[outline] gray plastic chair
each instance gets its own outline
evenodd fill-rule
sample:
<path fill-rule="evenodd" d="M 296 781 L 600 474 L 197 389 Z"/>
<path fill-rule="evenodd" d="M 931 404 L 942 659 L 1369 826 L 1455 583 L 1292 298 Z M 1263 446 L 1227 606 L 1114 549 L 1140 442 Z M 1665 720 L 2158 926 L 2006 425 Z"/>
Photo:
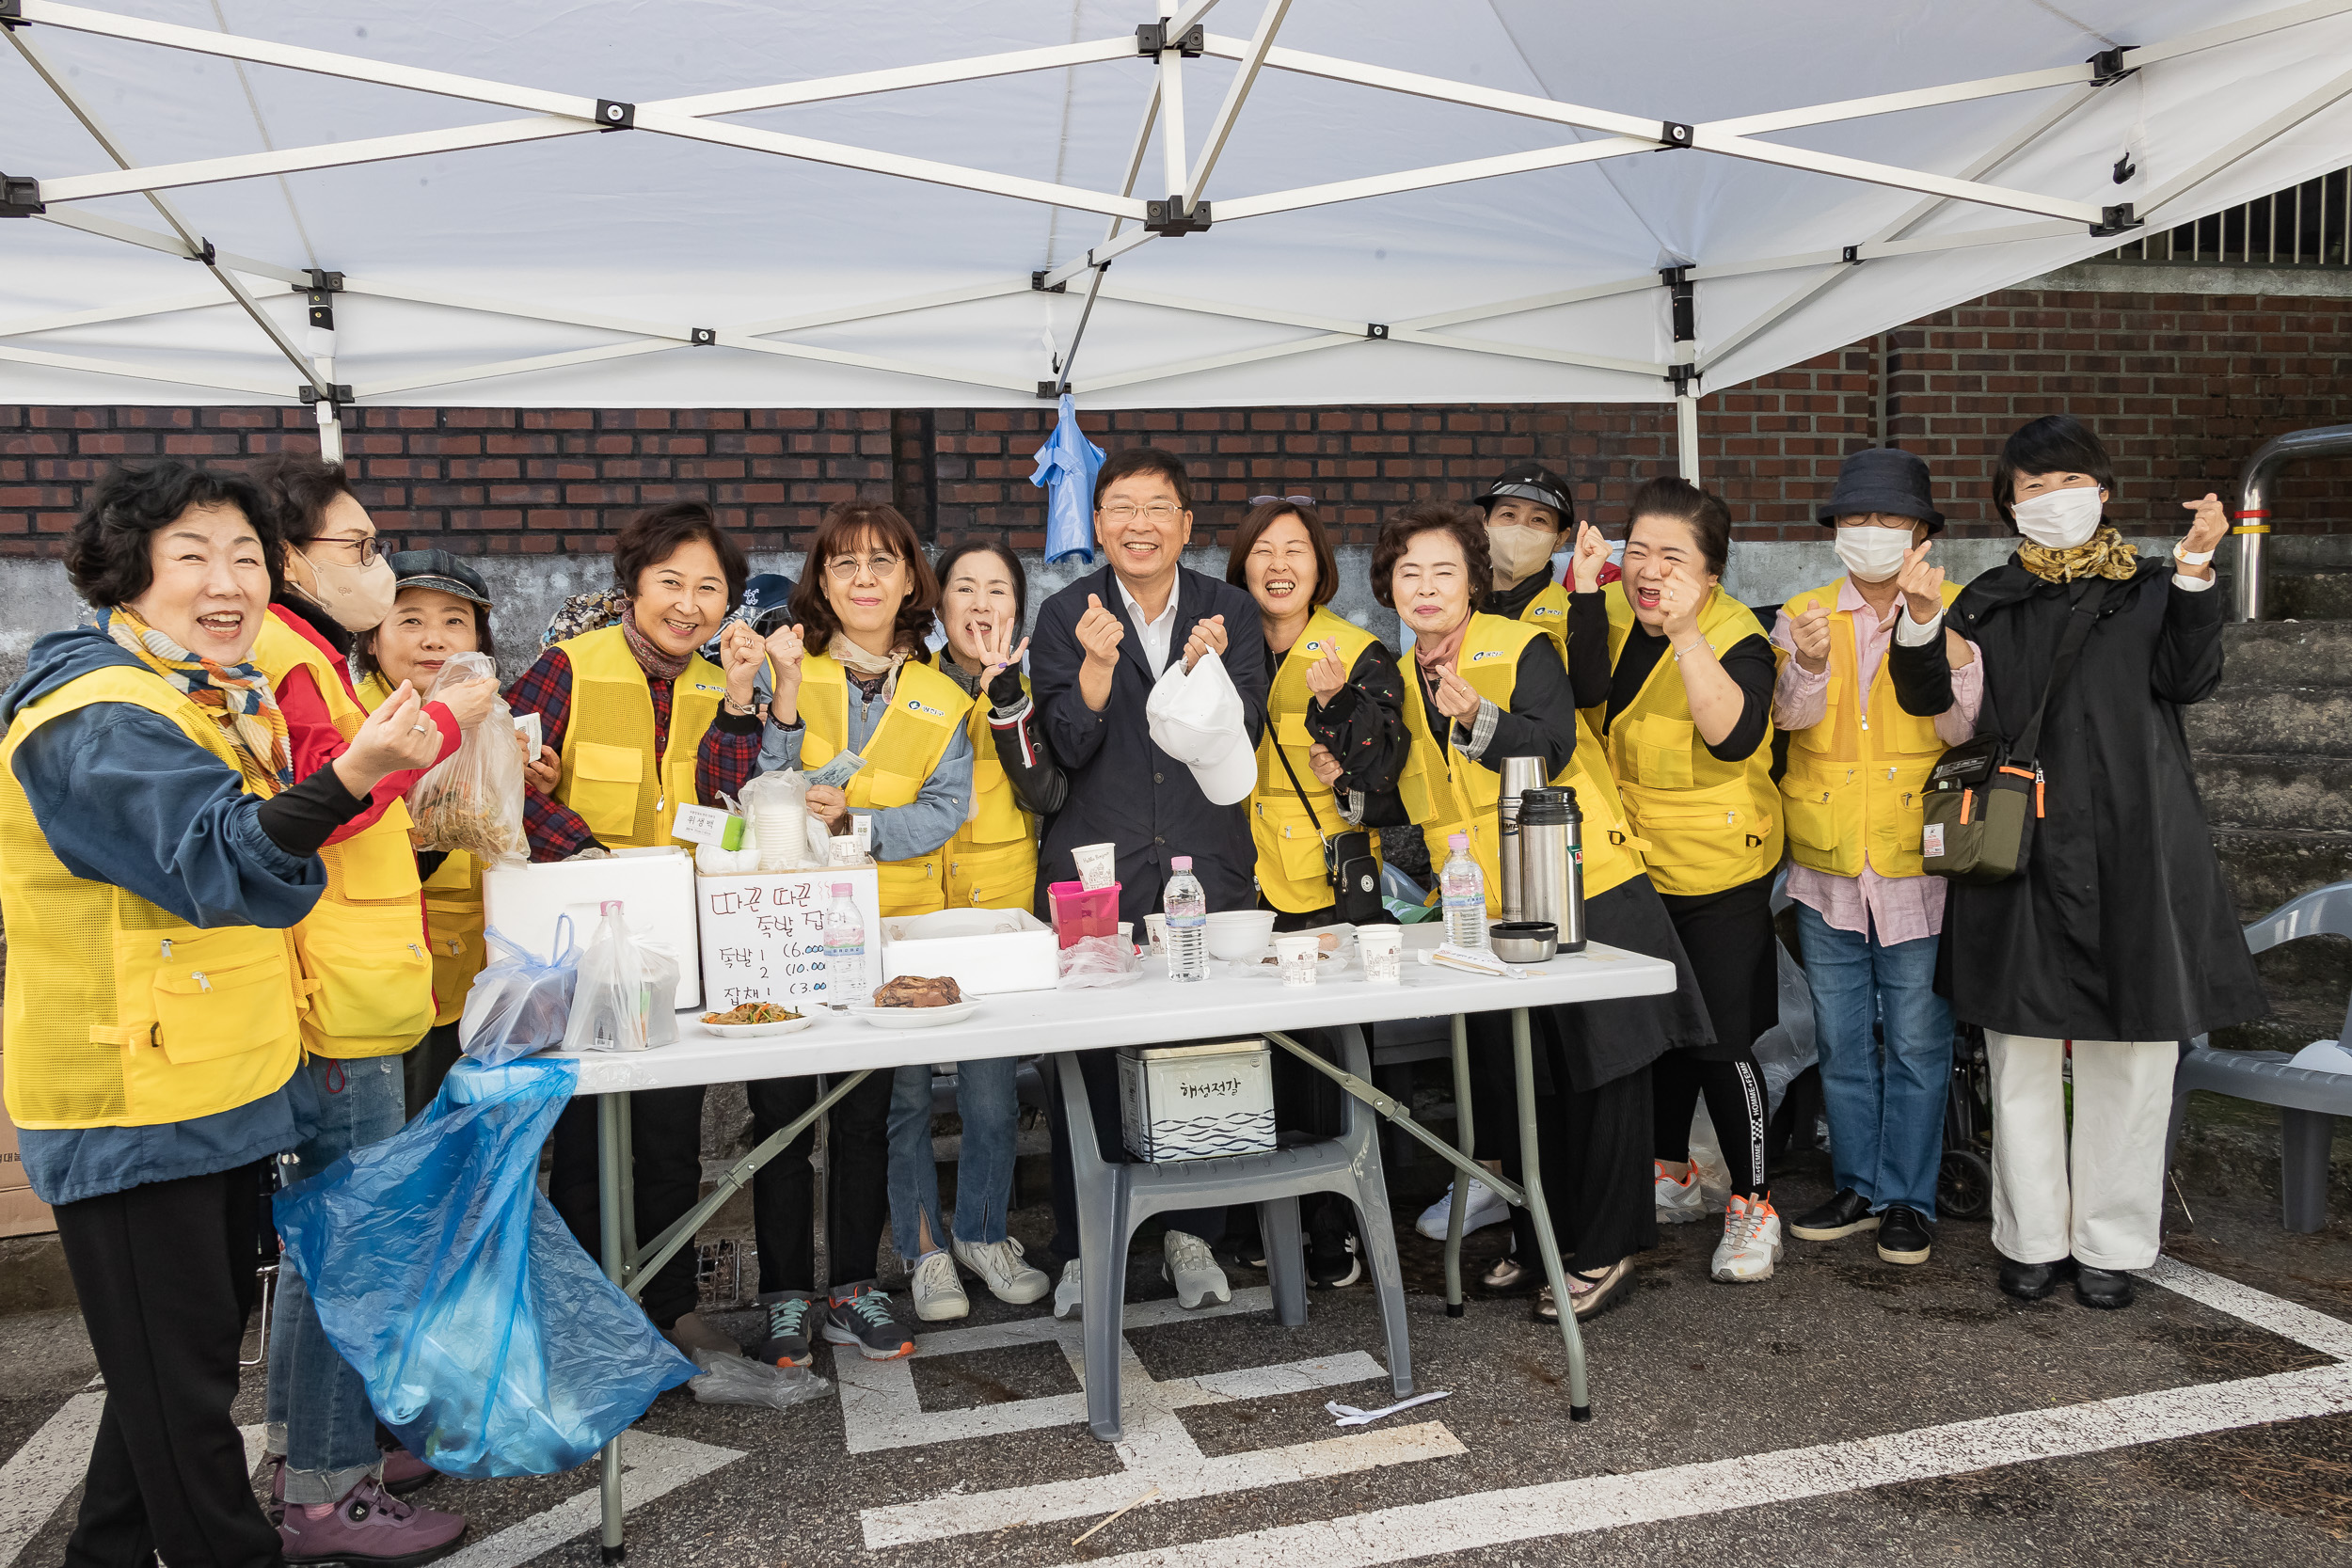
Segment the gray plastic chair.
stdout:
<path fill-rule="evenodd" d="M 2287 1231 L 2306 1233 L 2320 1229 L 2327 1223 L 2329 1160 L 2336 1116 L 2352 1116 L 2352 1074 L 2292 1068 L 2286 1053 L 2217 1050 L 2202 1036 L 2184 1044 L 2176 1077 L 2168 1148 L 2178 1139 L 2188 1093 L 2201 1089 L 2280 1108 L 2282 1224 Z M 2246 927 L 2249 951 L 2260 953 L 2298 938 L 2321 934 L 2352 937 L 2352 881 L 2340 881 L 2301 895 Z M 2338 1039 L 2352 1039 L 2352 1004 Z"/>
<path fill-rule="evenodd" d="M 1089 1424 L 1097 1438 L 1116 1442 L 1122 1434 L 1120 1390 L 1124 1290 L 1132 1234 L 1153 1213 L 1256 1202 L 1277 1320 L 1287 1327 L 1307 1322 L 1307 1287 L 1297 1198 L 1306 1194 L 1333 1191 L 1357 1205 L 1385 1336 L 1391 1386 L 1400 1399 L 1413 1392 L 1406 1305 L 1377 1136 L 1379 1117 L 1350 1096 L 1343 1094 L 1343 1132 L 1335 1138 L 1298 1144 L 1263 1154 L 1163 1164 L 1114 1163 L 1103 1158 L 1076 1057 L 1059 1055 L 1080 1222 L 1083 1331 Z M 1359 1026 L 1337 1027 L 1343 1069 L 1368 1080 L 1372 1066 Z"/>

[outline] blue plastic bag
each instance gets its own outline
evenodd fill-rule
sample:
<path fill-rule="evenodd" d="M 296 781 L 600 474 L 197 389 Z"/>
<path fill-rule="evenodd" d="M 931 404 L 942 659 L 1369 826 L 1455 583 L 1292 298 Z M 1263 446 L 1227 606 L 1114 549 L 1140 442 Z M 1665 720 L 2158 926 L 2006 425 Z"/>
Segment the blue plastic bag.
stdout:
<path fill-rule="evenodd" d="M 428 1109 L 389 1139 L 359 1148 L 275 1198 L 275 1216 L 288 1259 L 304 1280 L 329 1340 L 364 1379 L 374 1412 L 410 1451 L 439 1471 L 470 1479 L 562 1472 L 583 1463 L 641 1416 L 660 1393 L 698 1374 L 580 1247 L 536 1187 L 539 1148 L 576 1085 L 576 1062 L 523 1060 L 494 1068 L 461 1059 Z"/>
<path fill-rule="evenodd" d="M 1083 555 L 1090 565 L 1094 559 L 1093 484 L 1104 458 L 1104 451 L 1085 436 L 1079 426 L 1073 395 L 1065 391 L 1060 397 L 1058 420 L 1052 436 L 1035 454 L 1036 469 L 1031 483 L 1048 490 L 1049 509 L 1044 555 L 1049 564 L 1073 555 Z"/>

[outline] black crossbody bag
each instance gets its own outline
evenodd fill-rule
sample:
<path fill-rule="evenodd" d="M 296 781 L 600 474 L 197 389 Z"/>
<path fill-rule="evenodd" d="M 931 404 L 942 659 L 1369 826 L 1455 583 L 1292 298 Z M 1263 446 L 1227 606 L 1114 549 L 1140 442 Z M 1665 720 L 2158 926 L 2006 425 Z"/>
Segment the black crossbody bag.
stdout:
<path fill-rule="evenodd" d="M 1272 745 L 1323 846 L 1327 882 L 1332 894 L 1335 920 L 1358 925 L 1381 922 L 1385 910 L 1379 894 L 1380 869 L 1369 831 L 1344 828 L 1336 834 L 1326 833 L 1292 767 L 1285 750 L 1278 740 Z"/>
<path fill-rule="evenodd" d="M 2029 862 L 2035 827 L 2043 815 L 2045 780 L 2038 756 L 2042 725 L 2050 703 L 2063 688 L 2104 603 L 2107 582 L 2099 578 L 2075 599 L 2040 703 L 2014 744 L 1997 736 L 1980 736 L 1947 750 L 1931 771 L 1924 793 L 1922 857 L 1924 871 L 1964 884 L 1984 885 L 2004 881 L 2023 872 Z"/>

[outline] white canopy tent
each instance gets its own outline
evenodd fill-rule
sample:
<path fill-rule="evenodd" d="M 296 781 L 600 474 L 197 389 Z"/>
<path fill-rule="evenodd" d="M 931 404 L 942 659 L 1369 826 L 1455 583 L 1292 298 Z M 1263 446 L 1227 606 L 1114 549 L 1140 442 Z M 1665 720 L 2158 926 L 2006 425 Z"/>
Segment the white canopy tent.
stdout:
<path fill-rule="evenodd" d="M 787 8 L 733 0 L 414 0 L 398 8 L 302 0 L 135 0 L 133 15 L 46 0 L 0 0 L 0 160 L 10 223 L 0 224 L 0 402 L 73 404 L 319 404 L 324 438 L 339 451 L 338 404 L 504 406 L 1030 406 L 1064 383 L 1091 407 L 1679 400 L 1690 472 L 1696 398 L 2116 245 L 2138 224 L 2174 225 L 2342 166 L 2352 143 L 2352 0 L 1698 0 L 1672 7 L 1567 0 L 996 0 L 951 5 L 816 0 Z"/>

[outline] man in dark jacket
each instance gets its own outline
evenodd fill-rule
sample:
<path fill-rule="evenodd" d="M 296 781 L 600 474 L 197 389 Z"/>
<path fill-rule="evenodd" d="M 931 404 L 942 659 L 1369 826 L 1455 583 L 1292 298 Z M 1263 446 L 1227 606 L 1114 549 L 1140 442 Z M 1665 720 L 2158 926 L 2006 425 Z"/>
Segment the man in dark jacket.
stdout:
<path fill-rule="evenodd" d="M 1037 910 L 1048 917 L 1048 884 L 1077 879 L 1072 847 L 1105 842 L 1116 845 L 1121 918 L 1141 927 L 1145 914 L 1159 910 L 1171 857 L 1189 854 L 1212 911 L 1256 908 L 1255 859 L 1246 803 L 1213 805 L 1188 768 L 1152 742 L 1145 707 L 1159 675 L 1178 657 L 1189 668 L 1205 651 L 1218 651 L 1242 700 L 1248 744 L 1254 752 L 1264 726 L 1267 691 L 1263 629 L 1255 603 L 1244 590 L 1181 565 L 1181 552 L 1191 537 L 1190 486 L 1181 461 L 1166 451 L 1143 446 L 1105 461 L 1095 481 L 1096 535 L 1108 565 L 1054 594 L 1041 609 L 1029 653 L 1033 697 L 1046 742 L 1069 777 L 1068 800 L 1044 831 L 1039 860 Z M 1222 1210 L 1168 1214 L 1165 1271 L 1186 1308 L 1224 1303 L 1231 1293 L 1205 1243 L 1223 1234 Z M 1066 1146 L 1057 1134 L 1055 1164 L 1056 1256 L 1065 1260 L 1056 1297 L 1056 1316 L 1068 1317 L 1078 1308 L 1078 1224 Z M 1121 1148 L 1116 1070 L 1110 1051 L 1080 1053 L 1100 1146 L 1109 1159 Z M 1059 1132 L 1058 1075 L 1048 1073 Z"/>

